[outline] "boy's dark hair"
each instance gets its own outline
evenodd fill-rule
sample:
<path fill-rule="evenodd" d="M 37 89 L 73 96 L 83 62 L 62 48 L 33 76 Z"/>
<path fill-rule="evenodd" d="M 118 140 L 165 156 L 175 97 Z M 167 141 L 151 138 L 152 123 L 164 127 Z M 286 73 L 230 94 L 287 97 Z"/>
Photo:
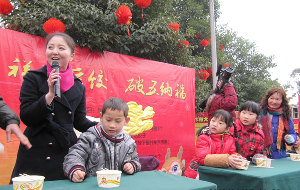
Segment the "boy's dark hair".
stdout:
<path fill-rule="evenodd" d="M 211 118 L 219 118 L 226 123 L 226 128 L 230 128 L 232 126 L 233 122 L 233 120 L 231 114 L 227 111 L 222 109 L 218 109 L 220 110 L 215 111 L 212 116 Z"/>
<path fill-rule="evenodd" d="M 242 104 L 239 110 L 240 112 L 244 110 L 247 111 L 253 112 L 253 113 L 257 114 L 258 117 L 260 114 L 260 108 L 259 104 L 255 103 L 257 102 L 251 101 L 247 101 L 243 104 Z"/>
<path fill-rule="evenodd" d="M 104 102 L 102 109 L 102 116 L 106 111 L 107 109 L 123 111 L 124 112 L 124 116 L 127 117 L 128 115 L 129 108 L 127 104 L 124 100 L 123 100 L 119 98 L 113 97 L 111 98 L 110 98 Z"/>

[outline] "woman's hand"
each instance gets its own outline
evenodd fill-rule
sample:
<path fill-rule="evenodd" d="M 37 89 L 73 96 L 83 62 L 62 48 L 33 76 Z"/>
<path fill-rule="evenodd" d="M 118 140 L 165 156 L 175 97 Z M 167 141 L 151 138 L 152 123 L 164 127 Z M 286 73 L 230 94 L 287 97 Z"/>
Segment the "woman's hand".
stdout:
<path fill-rule="evenodd" d="M 220 89 L 222 85 L 223 81 L 221 80 L 219 80 L 217 84 L 217 87 Z"/>
<path fill-rule="evenodd" d="M 289 144 L 293 144 L 295 141 L 294 137 L 291 135 L 287 134 L 287 136 L 286 134 L 284 138 L 288 145 Z"/>
<path fill-rule="evenodd" d="M 50 73 L 48 78 L 47 81 L 49 89 L 49 91 L 46 95 L 45 97 L 46 99 L 47 104 L 50 105 L 53 100 L 55 95 L 54 92 L 54 86 L 55 82 L 59 79 L 57 78 L 60 78 L 59 73 L 55 73 L 55 70 L 52 70 Z"/>

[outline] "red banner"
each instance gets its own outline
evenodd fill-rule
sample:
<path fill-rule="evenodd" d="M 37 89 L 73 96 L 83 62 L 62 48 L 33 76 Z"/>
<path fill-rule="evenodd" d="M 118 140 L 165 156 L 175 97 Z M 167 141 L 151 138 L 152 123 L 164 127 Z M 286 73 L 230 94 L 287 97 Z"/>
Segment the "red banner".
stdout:
<path fill-rule="evenodd" d="M 195 116 L 195 142 L 196 144 L 197 136 L 197 131 L 199 130 L 203 127 L 208 124 L 208 116 L 206 112 L 197 112 Z"/>
<path fill-rule="evenodd" d="M 136 141 L 139 155 L 154 155 L 159 159 L 162 166 L 167 149 L 170 148 L 172 153 L 177 154 L 180 146 L 183 146 L 183 154 L 182 158 L 188 163 L 193 154 L 194 147 L 195 113 L 195 70 L 190 68 L 186 68 L 160 62 L 148 60 L 110 52 L 105 52 L 102 54 L 95 52 L 91 53 L 87 48 L 76 47 L 74 60 L 72 62 L 73 71 L 77 77 L 81 79 L 87 90 L 86 96 L 87 102 L 87 115 L 95 117 L 99 117 L 99 113 L 105 100 L 111 97 L 120 97 L 126 102 L 134 102 L 144 110 L 147 106 L 151 107 L 155 113 L 151 120 L 153 120 L 153 127 L 149 130 L 133 136 Z M 24 75 L 30 70 L 40 69 L 46 62 L 44 38 L 4 29 L 0 29 L 0 93 L 8 105 L 17 113 L 19 113 L 19 94 Z"/>

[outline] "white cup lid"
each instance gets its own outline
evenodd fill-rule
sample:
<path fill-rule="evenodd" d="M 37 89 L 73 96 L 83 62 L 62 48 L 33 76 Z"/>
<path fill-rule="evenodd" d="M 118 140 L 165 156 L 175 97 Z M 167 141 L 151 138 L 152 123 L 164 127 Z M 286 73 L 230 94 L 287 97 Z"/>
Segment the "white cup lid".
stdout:
<path fill-rule="evenodd" d="M 44 180 L 45 178 L 44 176 L 32 175 L 23 175 L 16 177 L 12 178 L 12 181 L 15 182 L 30 182 L 38 180 Z"/>
<path fill-rule="evenodd" d="M 100 174 L 121 174 L 122 172 L 118 170 L 110 170 L 105 169 L 98 171 L 95 173 Z"/>

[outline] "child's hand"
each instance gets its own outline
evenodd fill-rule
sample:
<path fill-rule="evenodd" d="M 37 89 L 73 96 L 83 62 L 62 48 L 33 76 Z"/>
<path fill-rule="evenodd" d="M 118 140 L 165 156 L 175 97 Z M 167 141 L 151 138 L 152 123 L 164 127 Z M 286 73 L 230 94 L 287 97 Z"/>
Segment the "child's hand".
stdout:
<path fill-rule="evenodd" d="M 124 171 L 129 174 L 133 174 L 134 170 L 133 165 L 130 163 L 126 163 L 123 168 L 123 172 Z"/>
<path fill-rule="evenodd" d="M 84 171 L 80 170 L 78 170 L 74 172 L 72 177 L 72 181 L 76 183 L 82 182 L 84 179 L 85 175 L 86 175 Z"/>
<path fill-rule="evenodd" d="M 239 166 L 241 165 L 241 161 L 244 160 L 245 160 L 247 159 L 239 155 L 230 155 L 228 158 L 229 165 L 233 168 L 235 168 L 235 169 Z"/>

